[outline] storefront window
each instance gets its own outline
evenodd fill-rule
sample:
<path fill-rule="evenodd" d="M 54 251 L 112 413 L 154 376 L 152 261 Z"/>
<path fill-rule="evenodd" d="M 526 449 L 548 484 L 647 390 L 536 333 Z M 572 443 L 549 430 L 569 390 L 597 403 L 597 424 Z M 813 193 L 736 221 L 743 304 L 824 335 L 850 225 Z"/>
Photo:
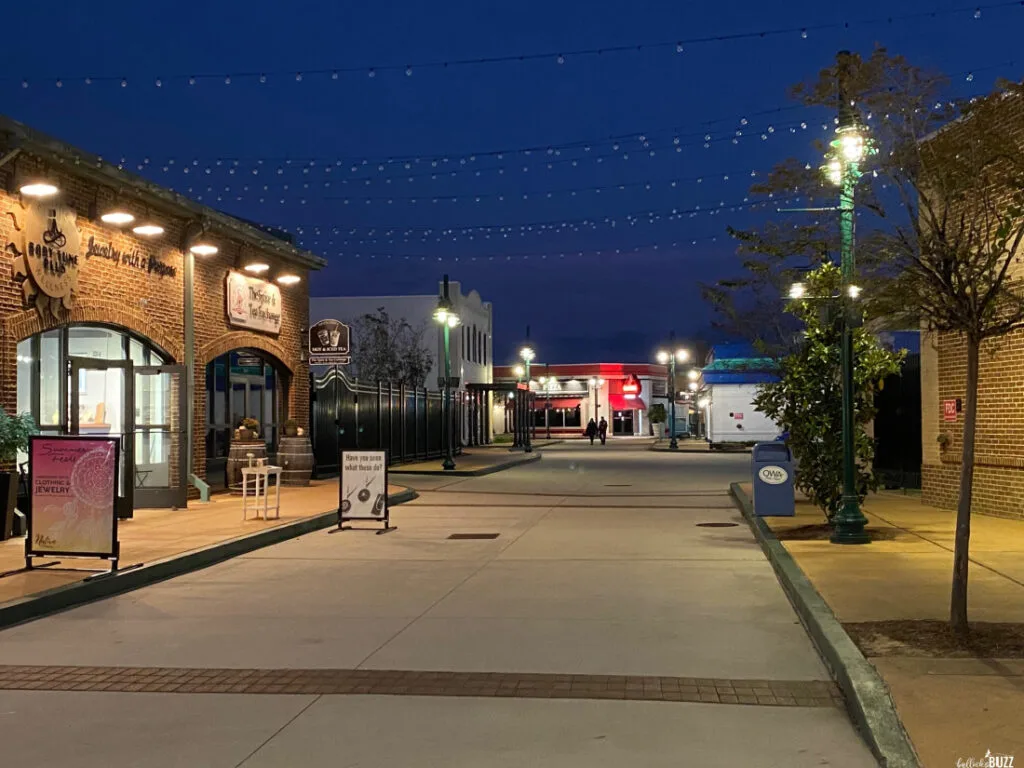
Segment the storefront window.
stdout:
<path fill-rule="evenodd" d="M 581 409 L 578 405 L 577 407 L 564 410 L 565 418 L 565 427 L 582 427 L 582 418 Z"/>
<path fill-rule="evenodd" d="M 38 340 L 40 363 L 37 382 L 39 389 L 39 411 L 35 414 L 40 427 L 51 426 L 58 426 L 62 424 L 61 414 L 64 395 L 62 390 L 66 388 L 62 371 L 66 369 L 64 363 L 62 332 L 55 329 L 31 340 L 34 344 Z"/>

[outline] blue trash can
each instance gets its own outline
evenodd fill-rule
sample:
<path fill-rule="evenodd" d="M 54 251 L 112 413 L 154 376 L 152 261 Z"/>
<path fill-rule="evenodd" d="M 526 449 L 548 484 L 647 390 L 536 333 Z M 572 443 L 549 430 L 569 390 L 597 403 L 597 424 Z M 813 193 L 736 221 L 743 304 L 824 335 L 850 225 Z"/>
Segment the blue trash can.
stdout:
<path fill-rule="evenodd" d="M 758 443 L 753 447 L 752 455 L 753 507 L 755 516 L 795 516 L 794 463 L 790 449 L 785 443 L 773 441 Z"/>

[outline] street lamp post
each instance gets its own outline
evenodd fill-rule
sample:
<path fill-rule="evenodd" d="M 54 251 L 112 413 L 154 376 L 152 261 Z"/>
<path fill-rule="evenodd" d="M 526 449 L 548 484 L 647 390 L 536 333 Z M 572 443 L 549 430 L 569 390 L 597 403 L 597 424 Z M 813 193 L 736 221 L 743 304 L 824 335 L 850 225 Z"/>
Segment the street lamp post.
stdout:
<path fill-rule="evenodd" d="M 856 297 L 858 290 L 854 284 L 855 267 L 854 256 L 855 223 L 854 218 L 854 196 L 856 184 L 861 175 L 860 164 L 869 150 L 863 129 L 846 89 L 846 84 L 851 54 L 843 50 L 837 56 L 837 70 L 839 85 L 839 121 L 826 170 L 829 179 L 840 187 L 841 276 L 845 290 L 840 299 L 843 303 L 841 341 L 842 397 L 843 489 L 840 507 L 835 518 L 831 543 L 848 544 L 868 543 L 871 539 L 864 530 L 867 521 L 861 511 L 856 484 L 854 369 L 853 343 L 854 305 L 848 300 Z"/>
<path fill-rule="evenodd" d="M 522 447 L 523 443 L 521 434 L 522 430 L 521 418 L 522 408 L 521 396 L 518 393 L 522 390 L 517 389 L 513 403 L 514 437 L 513 448 Z M 517 380 L 517 384 L 522 383 L 525 370 L 522 365 L 516 365 L 514 370 Z"/>
<path fill-rule="evenodd" d="M 689 357 L 688 351 L 680 348 L 676 349 L 674 344 L 675 334 L 670 332 L 669 350 L 659 350 L 656 357 L 659 363 L 663 365 L 668 364 L 669 368 L 668 383 L 667 389 L 669 398 L 670 414 L 670 450 L 678 450 L 678 445 L 676 430 L 676 421 L 675 410 L 676 392 L 675 388 L 676 376 L 676 361 L 685 362 Z"/>
<path fill-rule="evenodd" d="M 525 433 L 525 452 L 532 452 L 531 437 L 531 433 L 534 421 L 534 416 L 531 405 L 530 374 L 530 367 L 531 363 L 535 358 L 535 351 L 529 342 L 529 327 L 527 327 L 527 341 L 520 350 L 519 356 L 523 360 L 525 367 L 525 378 L 527 385 L 527 397 L 526 404 L 529 412 Z"/>
<path fill-rule="evenodd" d="M 550 422 L 551 400 L 551 386 L 552 378 L 547 374 L 544 379 L 541 380 L 545 387 L 546 396 L 545 411 L 545 416 L 546 438 L 550 440 L 551 436 Z M 549 374 L 549 364 L 545 364 L 545 371 Z"/>
<path fill-rule="evenodd" d="M 606 381 L 602 378 L 593 377 L 589 379 L 589 384 L 594 394 L 594 416 L 593 416 L 595 423 L 599 421 L 599 409 L 600 405 L 599 400 L 599 391 Z"/>
<path fill-rule="evenodd" d="M 444 364 L 444 389 L 443 412 L 444 416 L 446 441 L 443 470 L 450 471 L 455 469 L 453 445 L 454 441 L 451 382 L 450 330 L 459 324 L 460 318 L 454 310 L 449 294 L 449 278 L 447 274 L 443 277 L 443 292 L 438 301 L 437 307 L 434 313 L 434 319 L 442 326 L 443 332 Z"/>

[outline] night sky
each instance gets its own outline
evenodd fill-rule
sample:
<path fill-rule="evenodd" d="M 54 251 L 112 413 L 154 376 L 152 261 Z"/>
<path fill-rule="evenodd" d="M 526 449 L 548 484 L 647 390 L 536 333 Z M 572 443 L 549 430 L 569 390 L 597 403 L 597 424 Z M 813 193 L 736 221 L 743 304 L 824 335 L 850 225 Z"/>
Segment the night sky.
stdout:
<path fill-rule="evenodd" d="M 1017 52 L 1024 8 L 1016 2 L 973 5 L 937 0 L 868 0 L 857 4 L 736 0 L 717 3 L 587 0 L 490 2 L 385 0 L 369 3 L 289 2 L 94 2 L 86 3 L 15 3 L 3 10 L 4 42 L 0 54 L 0 111 L 214 207 L 287 230 L 331 264 L 310 283 L 313 296 L 433 293 L 443 272 L 494 304 L 496 362 L 506 362 L 529 326 L 540 359 L 563 362 L 598 360 L 645 361 L 672 328 L 681 336 L 708 338 L 710 318 L 697 284 L 736 272 L 739 263 L 724 227 L 747 227 L 774 213 L 742 207 L 752 175 L 793 154 L 817 163 L 809 148 L 831 115 L 792 107 L 786 89 L 829 65 L 840 48 L 866 53 L 877 43 L 950 74 L 960 94 L 986 93 L 998 77 L 1021 77 Z M 697 43 L 700 39 L 774 30 L 786 32 Z M 934 11 L 937 16 L 887 22 L 887 17 Z M 476 65 L 453 62 L 493 57 L 512 59 Z"/>

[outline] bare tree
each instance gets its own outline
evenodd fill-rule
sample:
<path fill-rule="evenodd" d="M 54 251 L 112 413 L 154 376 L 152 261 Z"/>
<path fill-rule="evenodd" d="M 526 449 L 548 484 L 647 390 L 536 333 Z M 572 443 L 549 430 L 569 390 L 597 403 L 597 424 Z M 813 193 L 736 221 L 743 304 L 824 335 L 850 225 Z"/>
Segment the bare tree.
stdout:
<path fill-rule="evenodd" d="M 415 328 L 405 318 L 393 319 L 384 308 L 380 306 L 374 314 L 367 313 L 353 322 L 352 365 L 356 377 L 373 381 L 389 381 L 397 384 L 402 383 L 409 387 L 422 387 L 433 364 L 432 355 L 424 343 L 427 326 L 426 322 Z"/>
<path fill-rule="evenodd" d="M 1002 83 L 987 97 L 962 100 L 951 98 L 949 81 L 940 74 L 926 71 L 879 47 L 868 57 L 841 53 L 835 65 L 821 71 L 814 79 L 793 89 L 793 95 L 809 107 L 854 111 L 867 128 L 873 148 L 856 194 L 858 228 L 869 230 L 858 238 L 857 258 L 869 317 L 884 318 L 891 327 L 921 324 L 924 329 L 962 337 L 966 348 L 966 378 L 963 435 L 951 597 L 950 623 L 957 632 L 968 632 L 967 599 L 970 528 L 979 388 L 979 354 L 983 344 L 1024 327 L 1024 289 L 1018 267 L 1024 235 L 1024 93 L 1018 84 Z M 766 182 L 753 190 L 761 194 L 799 196 L 809 205 L 835 198 L 835 190 L 824 186 L 817 168 L 791 160 L 779 165 Z M 799 230 L 780 245 L 794 252 L 812 247 Z M 756 233 L 746 241 L 768 257 L 779 250 L 779 242 L 766 249 Z M 830 251 L 832 236 L 821 233 L 810 238 L 819 241 L 822 255 Z M 847 93 L 850 101 L 840 104 L 839 91 Z"/>

